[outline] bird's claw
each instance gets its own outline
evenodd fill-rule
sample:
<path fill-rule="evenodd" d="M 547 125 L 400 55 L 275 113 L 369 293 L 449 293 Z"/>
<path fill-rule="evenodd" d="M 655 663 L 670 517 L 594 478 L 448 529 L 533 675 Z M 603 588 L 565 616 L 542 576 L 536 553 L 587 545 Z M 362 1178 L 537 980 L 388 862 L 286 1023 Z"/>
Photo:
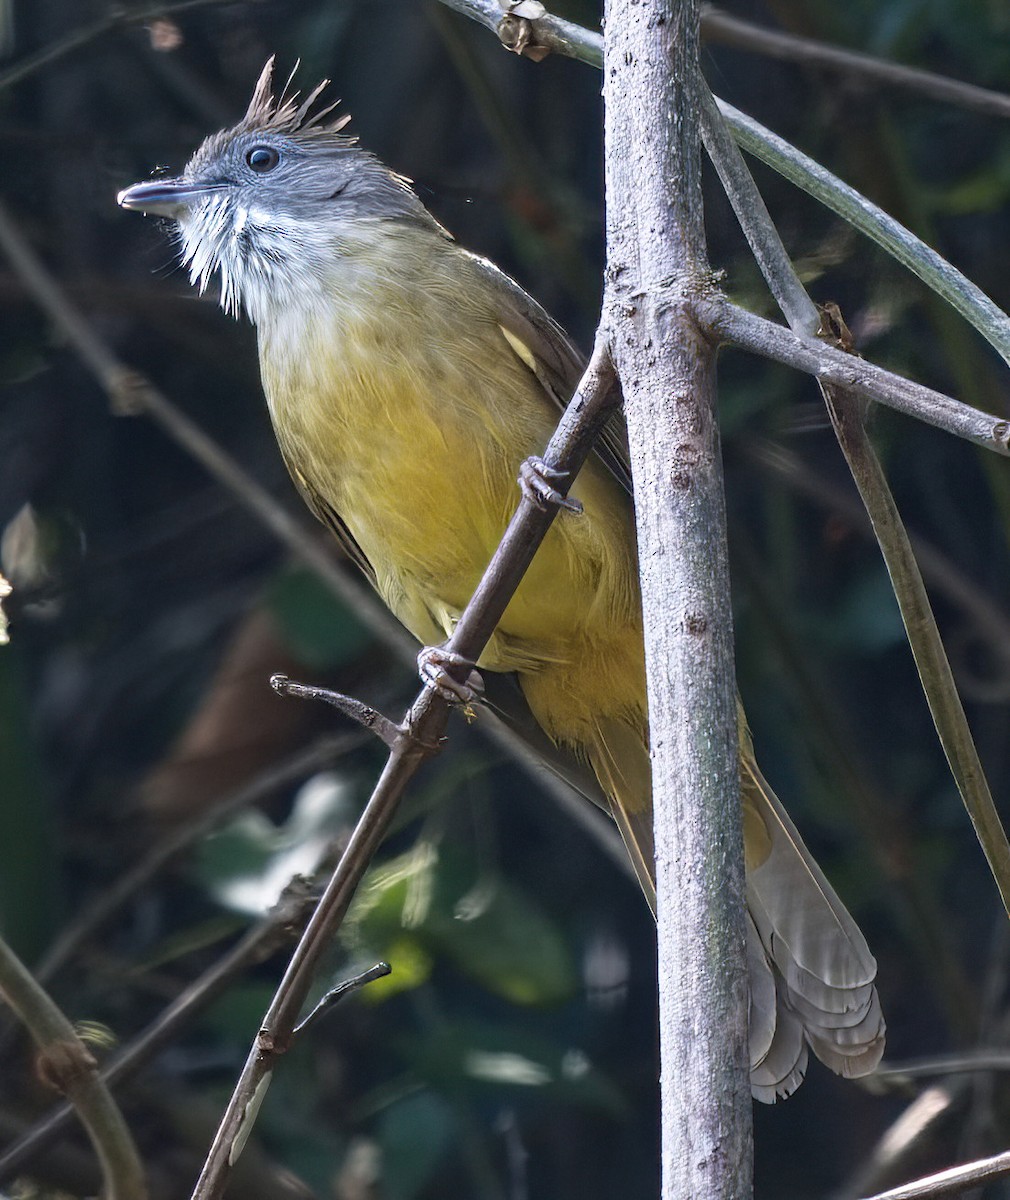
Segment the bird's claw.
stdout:
<path fill-rule="evenodd" d="M 563 508 L 574 513 L 582 513 L 583 505 L 576 499 L 565 496 L 553 486 L 553 482 L 565 482 L 570 476 L 570 472 L 549 467 L 540 456 L 531 456 L 522 463 L 519 470 L 518 482 L 523 495 L 543 511 L 550 505 Z"/>
<path fill-rule="evenodd" d="M 449 651 L 442 647 L 435 646 L 422 648 L 417 657 L 418 670 L 422 682 L 448 703 L 462 705 L 466 707 L 481 699 L 484 691 L 483 681 L 473 662 L 454 652 Z M 449 673 L 450 668 L 470 670 L 466 679 L 463 683 Z"/>

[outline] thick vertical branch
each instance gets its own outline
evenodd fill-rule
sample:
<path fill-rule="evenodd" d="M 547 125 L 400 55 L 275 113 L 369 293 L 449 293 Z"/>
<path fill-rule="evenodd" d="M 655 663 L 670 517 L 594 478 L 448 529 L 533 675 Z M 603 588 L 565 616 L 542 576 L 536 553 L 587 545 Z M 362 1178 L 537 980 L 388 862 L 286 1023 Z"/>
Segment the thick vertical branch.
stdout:
<path fill-rule="evenodd" d="M 714 345 L 694 319 L 693 303 L 709 286 L 701 197 L 697 91 L 698 12 L 695 0 L 608 0 L 604 51 L 608 231 L 607 320 L 624 395 L 631 441 L 644 612 L 656 825 L 663 1121 L 663 1197 L 743 1198 L 751 1194 L 750 1094 L 748 1081 L 743 869 L 732 636 L 721 465 L 716 421 Z"/>

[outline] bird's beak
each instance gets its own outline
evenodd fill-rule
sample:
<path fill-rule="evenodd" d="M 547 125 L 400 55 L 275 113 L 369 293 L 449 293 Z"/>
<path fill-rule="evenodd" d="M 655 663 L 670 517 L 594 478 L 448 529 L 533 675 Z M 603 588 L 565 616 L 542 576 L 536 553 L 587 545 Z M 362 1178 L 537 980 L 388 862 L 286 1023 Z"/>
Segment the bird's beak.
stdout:
<path fill-rule="evenodd" d="M 209 193 L 221 189 L 219 185 L 176 179 L 162 179 L 134 185 L 120 192 L 117 197 L 118 204 L 124 208 L 172 218 L 177 218 L 198 200 Z"/>

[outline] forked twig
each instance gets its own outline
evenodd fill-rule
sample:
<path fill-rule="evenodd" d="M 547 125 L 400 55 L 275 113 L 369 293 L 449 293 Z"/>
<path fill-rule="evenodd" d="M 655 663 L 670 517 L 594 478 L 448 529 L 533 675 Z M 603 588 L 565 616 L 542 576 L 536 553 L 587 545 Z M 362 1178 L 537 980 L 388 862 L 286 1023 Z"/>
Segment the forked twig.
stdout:
<path fill-rule="evenodd" d="M 202 975 L 187 986 L 147 1028 L 136 1036 L 100 1070 L 99 1079 L 110 1089 L 131 1077 L 232 984 L 237 977 L 252 965 L 264 961 L 284 945 L 291 943 L 304 926 L 316 897 L 304 883 L 292 882 L 270 912 L 245 933 L 235 945 Z M 62 1104 L 34 1124 L 0 1155 L 0 1186 L 8 1182 L 47 1149 L 73 1120 L 74 1110 L 69 1104 Z"/>
<path fill-rule="evenodd" d="M 67 1096 L 85 1127 L 100 1162 L 109 1200 L 145 1200 L 147 1193 L 142 1164 L 126 1123 L 108 1088 L 99 1076 L 98 1064 L 78 1036 L 71 1023 L 7 945 L 0 938 L 0 994 L 27 1027 L 38 1048 L 37 1072 L 54 1088 Z"/>

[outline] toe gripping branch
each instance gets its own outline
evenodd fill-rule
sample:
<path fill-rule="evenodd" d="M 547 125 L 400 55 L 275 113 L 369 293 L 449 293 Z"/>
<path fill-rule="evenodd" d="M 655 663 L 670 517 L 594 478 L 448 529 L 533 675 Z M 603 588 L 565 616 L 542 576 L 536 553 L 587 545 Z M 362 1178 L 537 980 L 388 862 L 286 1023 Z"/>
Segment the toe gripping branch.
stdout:
<path fill-rule="evenodd" d="M 417 657 L 418 672 L 422 682 L 447 702 L 454 705 L 462 705 L 465 709 L 482 698 L 485 686 L 475 663 L 461 655 L 439 645 L 422 648 Z"/>
<path fill-rule="evenodd" d="M 550 468 L 540 456 L 531 456 L 522 463 L 519 470 L 518 483 L 522 494 L 542 511 L 547 510 L 551 505 L 576 513 L 583 513 L 583 505 L 576 499 L 569 497 L 557 488 L 553 484 L 566 484 L 571 478 L 571 472 Z"/>

